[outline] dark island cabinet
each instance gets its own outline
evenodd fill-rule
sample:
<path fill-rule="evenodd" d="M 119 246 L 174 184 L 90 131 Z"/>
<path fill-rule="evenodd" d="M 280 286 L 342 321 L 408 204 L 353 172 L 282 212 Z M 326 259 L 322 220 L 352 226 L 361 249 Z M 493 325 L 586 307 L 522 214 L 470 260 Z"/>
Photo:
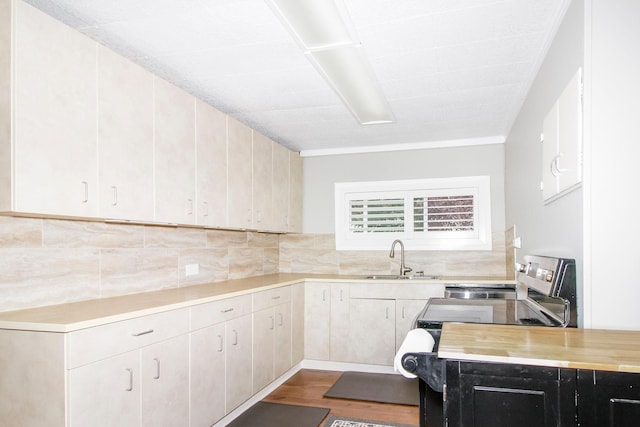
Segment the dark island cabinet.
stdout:
<path fill-rule="evenodd" d="M 635 427 L 640 426 L 640 374 L 636 373 L 608 372 L 604 371 L 578 370 L 577 375 L 578 387 L 577 406 L 579 423 L 580 427 Z"/>
<path fill-rule="evenodd" d="M 446 365 L 446 394 L 444 398 L 444 409 L 445 425 L 452 427 L 495 427 L 499 426 L 538 427 L 577 426 L 575 405 L 576 387 L 576 370 L 512 364 L 482 363 L 447 360 Z"/>

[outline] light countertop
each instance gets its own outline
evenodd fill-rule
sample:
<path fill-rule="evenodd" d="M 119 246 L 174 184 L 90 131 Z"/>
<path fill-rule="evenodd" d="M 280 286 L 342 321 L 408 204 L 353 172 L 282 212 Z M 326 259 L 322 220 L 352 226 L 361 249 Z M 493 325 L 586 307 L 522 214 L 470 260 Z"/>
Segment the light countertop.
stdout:
<path fill-rule="evenodd" d="M 377 283 L 386 283 L 382 280 L 369 280 L 360 275 L 293 274 L 281 273 L 211 283 L 114 297 L 97 299 L 0 313 L 0 329 L 12 329 L 53 332 L 67 332 L 174 309 L 178 309 L 222 299 L 293 284 L 307 280 L 332 282 Z M 482 277 L 444 277 L 436 279 L 418 279 L 393 281 L 400 283 L 431 283 L 435 284 L 452 283 L 477 283 L 481 284 L 516 283 L 512 280 Z"/>
<path fill-rule="evenodd" d="M 534 326 L 503 325 L 460 323 L 444 323 L 437 355 L 442 358 L 471 361 L 509 363 L 568 368 L 640 373 L 640 331 L 603 330 L 572 328 L 558 328 Z"/>

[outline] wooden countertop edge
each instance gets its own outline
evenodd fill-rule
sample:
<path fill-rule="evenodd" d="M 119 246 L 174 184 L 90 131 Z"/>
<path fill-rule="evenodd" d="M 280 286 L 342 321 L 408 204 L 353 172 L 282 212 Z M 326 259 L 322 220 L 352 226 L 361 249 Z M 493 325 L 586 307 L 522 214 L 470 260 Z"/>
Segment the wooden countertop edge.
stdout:
<path fill-rule="evenodd" d="M 441 358 L 475 362 L 490 362 L 591 370 L 636 373 L 640 373 L 640 331 L 628 330 L 608 330 L 573 328 L 554 328 L 535 326 L 503 325 L 490 325 L 463 323 L 444 323 L 437 356 Z"/>

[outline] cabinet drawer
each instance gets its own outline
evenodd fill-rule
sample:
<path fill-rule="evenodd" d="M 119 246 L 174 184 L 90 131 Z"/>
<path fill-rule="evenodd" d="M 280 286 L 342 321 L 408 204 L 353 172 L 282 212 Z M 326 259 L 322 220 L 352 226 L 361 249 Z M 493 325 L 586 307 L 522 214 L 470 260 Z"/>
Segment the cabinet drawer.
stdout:
<path fill-rule="evenodd" d="M 279 304 L 291 301 L 291 287 L 288 286 L 271 289 L 266 291 L 257 292 L 253 294 L 253 310 L 256 311 L 275 306 Z"/>
<path fill-rule="evenodd" d="M 68 333 L 67 349 L 68 369 L 72 369 L 76 367 L 155 343 L 188 332 L 188 309 L 180 309 L 113 323 Z"/>
<path fill-rule="evenodd" d="M 444 297 L 445 284 L 439 283 L 430 284 L 420 283 L 406 283 L 406 281 L 399 283 L 395 282 L 375 283 L 353 283 L 349 285 L 349 294 L 351 298 L 369 299 L 428 299 L 432 297 Z"/>
<path fill-rule="evenodd" d="M 252 302 L 251 295 L 241 295 L 243 296 L 234 297 L 208 303 L 198 305 L 191 307 L 191 330 L 199 329 L 204 327 L 222 322 L 251 313 L 251 306 Z"/>

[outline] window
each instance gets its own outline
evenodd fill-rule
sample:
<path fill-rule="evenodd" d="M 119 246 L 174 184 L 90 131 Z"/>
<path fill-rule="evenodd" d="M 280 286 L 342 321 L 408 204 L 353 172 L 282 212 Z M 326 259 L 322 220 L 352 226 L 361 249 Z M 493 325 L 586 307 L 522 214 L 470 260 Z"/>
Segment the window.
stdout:
<path fill-rule="evenodd" d="M 336 249 L 341 250 L 373 250 L 388 249 L 394 239 L 401 239 L 409 249 L 433 250 L 491 250 L 490 201 L 490 180 L 487 176 L 394 181 L 335 183 L 336 221 Z"/>

